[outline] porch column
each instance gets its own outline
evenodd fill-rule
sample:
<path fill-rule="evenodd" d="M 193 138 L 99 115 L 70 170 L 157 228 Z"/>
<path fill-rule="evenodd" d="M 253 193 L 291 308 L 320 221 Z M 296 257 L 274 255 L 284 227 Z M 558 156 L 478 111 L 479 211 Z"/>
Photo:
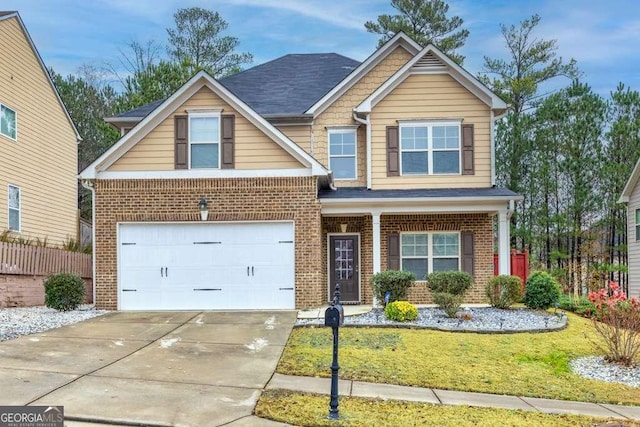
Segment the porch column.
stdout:
<path fill-rule="evenodd" d="M 380 223 L 380 212 L 372 212 L 373 238 L 373 274 L 381 272 L 381 246 Z M 380 307 L 380 300 L 379 302 L 375 296 L 373 298 L 373 307 Z"/>
<path fill-rule="evenodd" d="M 373 234 L 373 273 L 375 274 L 381 272 L 381 247 L 380 224 L 380 212 L 372 212 Z"/>
<path fill-rule="evenodd" d="M 510 275 L 511 273 L 510 237 L 510 226 L 507 211 L 500 211 L 498 215 L 498 230 L 499 240 L 498 249 L 499 271 L 499 275 Z"/>

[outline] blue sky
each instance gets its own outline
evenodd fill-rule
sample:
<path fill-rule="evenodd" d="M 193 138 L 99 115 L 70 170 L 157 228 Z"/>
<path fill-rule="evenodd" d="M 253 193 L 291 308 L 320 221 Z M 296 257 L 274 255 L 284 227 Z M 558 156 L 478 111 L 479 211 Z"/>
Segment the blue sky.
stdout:
<path fill-rule="evenodd" d="M 94 0 L 2 0 L 0 9 L 19 11 L 46 64 L 62 74 L 75 73 L 80 65 L 89 64 L 100 67 L 106 63 L 118 64 L 121 53 L 132 40 L 143 42 L 154 40 L 164 45 L 166 41 L 166 28 L 173 25 L 173 14 L 178 8 L 198 6 L 218 11 L 229 24 L 226 34 L 236 36 L 240 42 L 239 50 L 253 53 L 255 66 L 288 53 L 336 52 L 362 61 L 375 50 L 378 36 L 366 32 L 362 23 L 376 18 L 380 14 L 393 12 L 389 0 Z M 537 12 L 542 19 L 535 36 L 546 39 L 557 39 L 560 54 L 564 59 L 575 58 L 586 82 L 596 91 L 605 96 L 621 82 L 640 91 L 640 1 L 629 0 L 449 0 L 450 13 L 459 15 L 470 32 L 466 45 L 461 51 L 466 57 L 465 68 L 473 74 L 482 71 L 483 57 L 505 57 L 506 51 L 500 31 L 500 24 L 517 24 Z"/>

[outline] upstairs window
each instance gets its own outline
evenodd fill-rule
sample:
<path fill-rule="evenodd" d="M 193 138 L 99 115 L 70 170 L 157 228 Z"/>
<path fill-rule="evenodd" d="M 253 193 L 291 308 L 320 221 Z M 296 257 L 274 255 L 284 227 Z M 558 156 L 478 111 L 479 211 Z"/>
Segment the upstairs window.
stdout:
<path fill-rule="evenodd" d="M 189 160 L 190 168 L 194 169 L 199 168 L 219 168 L 220 152 L 220 114 L 213 115 L 210 113 L 193 113 L 189 115 Z"/>
<path fill-rule="evenodd" d="M 401 171 L 403 175 L 418 174 L 422 175 L 449 174 L 460 174 L 461 164 L 461 135 L 459 123 L 437 123 L 415 122 L 413 123 L 401 123 L 400 128 Z"/>
<path fill-rule="evenodd" d="M 19 232 L 21 229 L 21 211 L 20 188 L 13 185 L 8 185 L 8 230 L 13 231 Z"/>
<path fill-rule="evenodd" d="M 328 133 L 329 137 L 329 168 L 333 173 L 335 179 L 342 179 L 344 180 L 357 178 L 356 147 L 357 143 L 356 132 L 357 128 L 350 128 L 346 129 L 329 129 Z"/>
<path fill-rule="evenodd" d="M 635 223 L 636 241 L 639 242 L 640 242 L 640 209 L 636 209 L 635 214 Z"/>
<path fill-rule="evenodd" d="M 12 109 L 3 104 L 0 104 L 0 134 L 1 134 L 16 141 L 17 138 L 17 119 L 15 110 Z"/>

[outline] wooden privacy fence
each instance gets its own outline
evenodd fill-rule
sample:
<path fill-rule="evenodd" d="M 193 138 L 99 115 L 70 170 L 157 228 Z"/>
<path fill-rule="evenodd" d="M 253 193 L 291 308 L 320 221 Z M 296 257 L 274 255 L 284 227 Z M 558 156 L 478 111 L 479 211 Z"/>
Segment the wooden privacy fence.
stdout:
<path fill-rule="evenodd" d="M 44 247 L 28 246 L 19 244 L 0 242 L 0 274 L 44 276 L 51 274 L 62 273 L 73 273 L 77 274 L 83 278 L 92 278 L 92 255 Z"/>
<path fill-rule="evenodd" d="M 529 255 L 527 250 L 522 252 L 512 249 L 510 254 L 511 260 L 511 275 L 517 276 L 521 278 L 522 284 L 522 288 L 523 292 L 529 273 Z M 499 265 L 498 254 L 494 254 L 494 274 L 496 277 L 499 273 Z"/>

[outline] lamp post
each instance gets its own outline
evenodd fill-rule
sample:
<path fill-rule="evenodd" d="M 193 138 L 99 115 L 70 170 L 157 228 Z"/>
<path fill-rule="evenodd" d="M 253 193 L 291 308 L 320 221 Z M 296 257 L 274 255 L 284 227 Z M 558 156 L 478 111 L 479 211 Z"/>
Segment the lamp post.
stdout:
<path fill-rule="evenodd" d="M 342 306 L 340 303 L 340 288 L 339 284 L 336 284 L 333 301 L 327 309 L 325 313 L 325 326 L 329 326 L 332 327 L 333 333 L 333 356 L 331 368 L 332 373 L 331 378 L 331 389 L 330 406 L 328 418 L 336 420 L 339 419 L 338 400 L 338 373 L 339 369 L 338 360 L 338 347 L 339 327 L 343 324 L 344 318 L 344 311 Z"/>
<path fill-rule="evenodd" d="M 198 204 L 198 207 L 200 212 L 201 220 L 205 222 L 208 218 L 208 213 L 209 215 L 208 208 L 208 204 L 207 200 L 203 197 L 202 197 Z"/>

